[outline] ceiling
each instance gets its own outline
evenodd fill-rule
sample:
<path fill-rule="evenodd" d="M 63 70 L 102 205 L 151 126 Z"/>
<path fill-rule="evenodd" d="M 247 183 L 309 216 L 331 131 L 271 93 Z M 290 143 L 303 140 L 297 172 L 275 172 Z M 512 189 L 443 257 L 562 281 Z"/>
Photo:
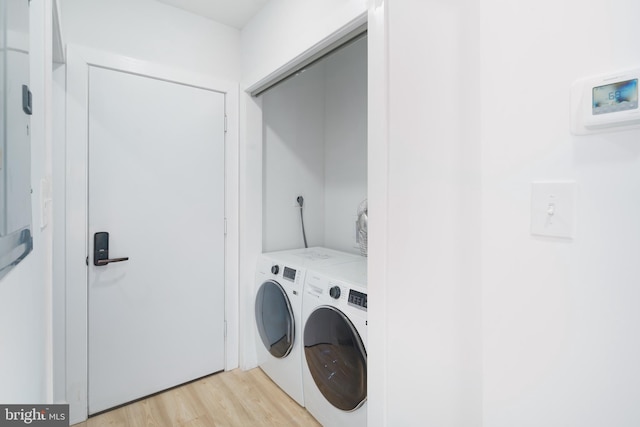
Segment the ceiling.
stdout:
<path fill-rule="evenodd" d="M 157 0 L 163 3 L 209 18 L 220 23 L 240 29 L 255 15 L 260 11 L 260 9 L 270 0 Z"/>

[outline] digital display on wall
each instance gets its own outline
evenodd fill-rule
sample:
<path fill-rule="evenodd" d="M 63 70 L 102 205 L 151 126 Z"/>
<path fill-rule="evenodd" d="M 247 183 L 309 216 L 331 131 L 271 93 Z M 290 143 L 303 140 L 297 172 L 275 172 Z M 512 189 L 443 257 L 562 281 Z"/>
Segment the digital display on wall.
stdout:
<path fill-rule="evenodd" d="M 638 109 L 638 79 L 634 79 L 600 86 L 593 88 L 592 105 L 592 114 L 595 115 L 611 113 L 635 109 Z"/>

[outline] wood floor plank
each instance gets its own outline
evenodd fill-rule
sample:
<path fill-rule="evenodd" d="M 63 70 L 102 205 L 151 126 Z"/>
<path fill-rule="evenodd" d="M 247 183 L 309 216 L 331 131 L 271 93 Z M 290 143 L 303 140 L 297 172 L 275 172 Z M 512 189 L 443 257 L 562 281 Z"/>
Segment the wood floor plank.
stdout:
<path fill-rule="evenodd" d="M 260 369 L 258 368 L 248 371 L 237 370 L 215 374 L 96 416 L 83 423 L 76 424 L 77 427 L 234 427 L 254 426 L 258 427 L 289 426 L 316 427 L 320 426 L 312 416 L 285 393 Z"/>

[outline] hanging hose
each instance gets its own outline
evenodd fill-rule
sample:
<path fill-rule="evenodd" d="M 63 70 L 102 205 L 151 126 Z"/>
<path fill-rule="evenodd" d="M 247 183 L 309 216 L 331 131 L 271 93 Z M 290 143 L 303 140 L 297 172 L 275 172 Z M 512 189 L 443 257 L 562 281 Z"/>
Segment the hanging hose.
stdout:
<path fill-rule="evenodd" d="M 305 230 L 303 215 L 303 197 L 298 195 L 297 199 L 300 209 L 300 214 L 302 230 L 303 237 L 304 243 L 305 248 L 308 248 Z"/>

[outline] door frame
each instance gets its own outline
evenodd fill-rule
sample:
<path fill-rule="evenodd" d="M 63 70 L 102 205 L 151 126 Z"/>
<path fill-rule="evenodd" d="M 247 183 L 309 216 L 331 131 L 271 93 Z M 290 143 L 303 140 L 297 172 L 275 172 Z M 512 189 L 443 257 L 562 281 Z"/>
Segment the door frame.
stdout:
<path fill-rule="evenodd" d="M 86 420 L 88 416 L 88 268 L 85 260 L 88 255 L 88 208 L 88 104 L 90 67 L 99 67 L 214 91 L 225 94 L 225 112 L 227 119 L 225 138 L 225 208 L 226 228 L 225 251 L 225 371 L 238 367 L 238 293 L 239 257 L 238 206 L 239 172 L 239 87 L 237 83 L 220 80 L 206 75 L 75 45 L 68 45 L 67 52 L 66 130 L 64 202 L 64 223 L 58 225 L 64 228 L 65 251 L 64 257 L 66 357 L 65 363 L 66 395 L 70 408 L 70 420 L 72 424 Z"/>

